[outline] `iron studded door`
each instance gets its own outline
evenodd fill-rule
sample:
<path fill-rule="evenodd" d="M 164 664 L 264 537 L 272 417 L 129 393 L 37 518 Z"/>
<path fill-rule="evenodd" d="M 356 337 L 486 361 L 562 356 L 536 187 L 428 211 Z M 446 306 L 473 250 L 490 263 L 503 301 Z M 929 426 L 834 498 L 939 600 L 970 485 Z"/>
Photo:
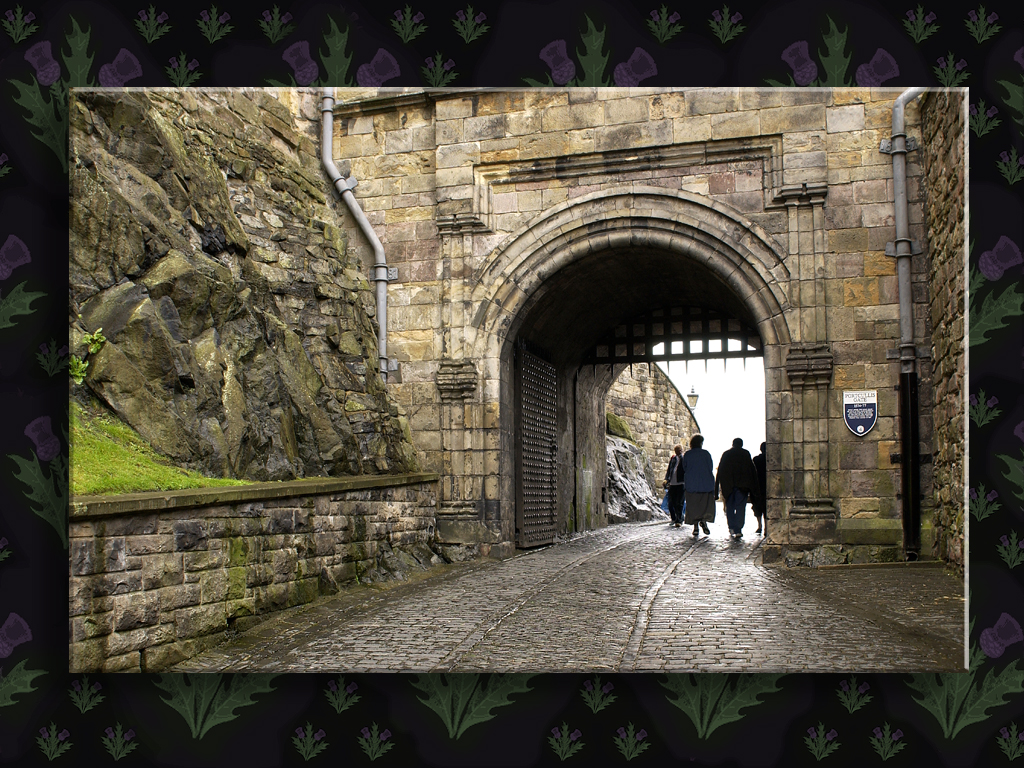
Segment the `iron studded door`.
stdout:
<path fill-rule="evenodd" d="M 517 544 L 521 547 L 533 547 L 553 542 L 556 530 L 556 368 L 520 346 L 516 351 L 517 373 L 516 512 Z"/>

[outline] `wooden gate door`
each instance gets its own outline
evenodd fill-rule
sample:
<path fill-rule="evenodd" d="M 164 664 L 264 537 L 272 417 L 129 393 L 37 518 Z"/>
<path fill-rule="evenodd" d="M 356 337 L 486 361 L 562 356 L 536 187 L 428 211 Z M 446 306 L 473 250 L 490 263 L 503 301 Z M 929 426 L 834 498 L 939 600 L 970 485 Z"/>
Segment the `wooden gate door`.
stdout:
<path fill-rule="evenodd" d="M 556 529 L 556 368 L 519 345 L 516 350 L 516 406 L 517 410 L 516 461 L 516 536 L 518 547 L 533 547 L 554 542 Z"/>

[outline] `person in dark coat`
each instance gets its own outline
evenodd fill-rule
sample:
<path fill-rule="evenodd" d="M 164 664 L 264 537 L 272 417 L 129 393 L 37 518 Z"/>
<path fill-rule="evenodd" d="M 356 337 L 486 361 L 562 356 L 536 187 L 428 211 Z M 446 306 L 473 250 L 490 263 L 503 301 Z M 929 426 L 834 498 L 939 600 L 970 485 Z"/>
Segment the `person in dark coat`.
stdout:
<path fill-rule="evenodd" d="M 733 448 L 724 452 L 721 458 L 715 480 L 715 497 L 721 496 L 730 533 L 735 540 L 741 538 L 747 500 L 750 495 L 756 496 L 759 492 L 758 479 L 750 453 L 742 448 L 743 440 L 737 437 L 733 442 Z"/>
<path fill-rule="evenodd" d="M 712 455 L 702 447 L 705 438 L 701 435 L 694 435 L 690 441 L 690 449 L 683 456 L 682 464 L 685 486 L 685 523 L 693 526 L 693 535 L 698 536 L 698 524 L 706 535 L 711 534 L 707 523 L 714 522 L 715 516 L 714 492 L 715 486 Z"/>
<path fill-rule="evenodd" d="M 668 489 L 669 494 L 668 502 L 670 517 L 670 524 L 680 528 L 682 521 L 682 512 L 684 488 L 682 466 L 682 447 L 680 443 L 674 446 L 674 454 L 670 460 L 666 474 L 664 484 Z"/>
<path fill-rule="evenodd" d="M 759 495 L 752 498 L 751 501 L 752 510 L 757 520 L 758 526 L 755 533 L 761 534 L 762 530 L 762 517 L 765 535 L 767 535 L 766 492 L 766 442 L 760 443 L 760 453 L 752 459 L 758 479 Z"/>

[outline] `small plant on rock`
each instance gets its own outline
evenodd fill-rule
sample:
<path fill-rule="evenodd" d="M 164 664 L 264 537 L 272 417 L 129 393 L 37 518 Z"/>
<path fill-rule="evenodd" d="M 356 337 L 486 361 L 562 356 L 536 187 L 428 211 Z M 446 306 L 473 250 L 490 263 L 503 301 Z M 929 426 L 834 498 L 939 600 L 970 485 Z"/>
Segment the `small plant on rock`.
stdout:
<path fill-rule="evenodd" d="M 68 362 L 69 374 L 71 378 L 75 383 L 81 385 L 86 374 L 89 363 L 75 355 L 71 355 Z"/>
<path fill-rule="evenodd" d="M 98 327 L 94 332 L 85 334 L 82 341 L 88 345 L 90 354 L 97 354 L 106 340 L 105 336 L 102 333 L 102 328 Z"/>

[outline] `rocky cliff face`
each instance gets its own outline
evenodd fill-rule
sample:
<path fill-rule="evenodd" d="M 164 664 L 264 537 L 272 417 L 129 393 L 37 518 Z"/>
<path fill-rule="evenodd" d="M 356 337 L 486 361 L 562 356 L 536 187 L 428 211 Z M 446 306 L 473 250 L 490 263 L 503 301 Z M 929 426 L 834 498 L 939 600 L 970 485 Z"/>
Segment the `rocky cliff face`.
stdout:
<path fill-rule="evenodd" d="M 628 440 L 610 434 L 606 437 L 607 457 L 608 498 L 607 507 L 609 523 L 645 521 L 653 519 L 668 519 L 668 515 L 660 509 L 661 496 L 656 496 L 652 491 L 648 475 L 654 475 L 649 459 L 643 449 Z"/>
<path fill-rule="evenodd" d="M 415 468 L 415 454 L 404 417 L 386 393 L 378 370 L 372 289 L 355 262 L 349 260 L 338 213 L 319 165 L 317 104 L 313 93 L 280 95 L 296 100 L 294 110 L 263 90 L 193 91 L 77 92 L 71 98 L 70 319 L 73 352 L 87 356 L 83 335 L 100 328 L 107 341 L 89 360 L 84 386 L 159 450 L 179 464 L 215 475 L 267 481 L 312 476 L 406 471 Z"/>

